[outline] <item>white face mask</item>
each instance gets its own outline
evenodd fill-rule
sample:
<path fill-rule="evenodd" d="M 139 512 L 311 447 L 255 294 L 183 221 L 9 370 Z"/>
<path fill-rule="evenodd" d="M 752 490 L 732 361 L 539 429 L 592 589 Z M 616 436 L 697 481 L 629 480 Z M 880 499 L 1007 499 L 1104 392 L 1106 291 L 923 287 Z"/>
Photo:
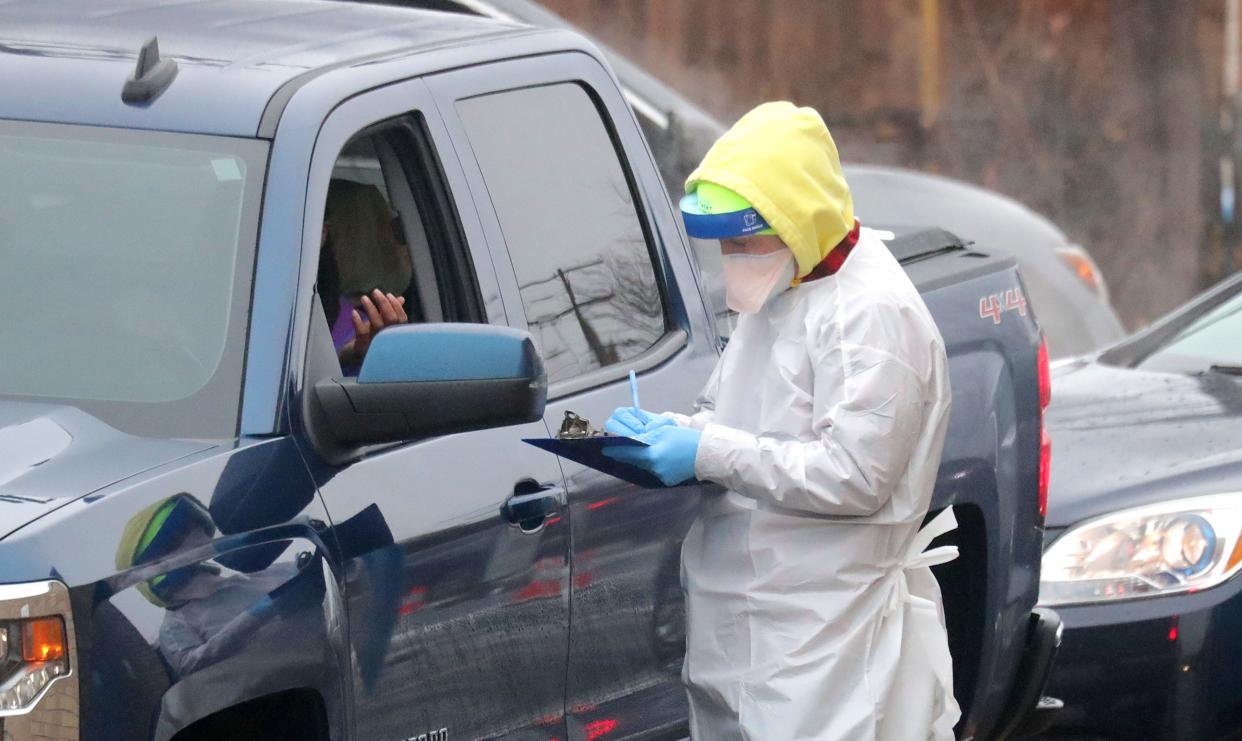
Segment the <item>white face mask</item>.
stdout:
<path fill-rule="evenodd" d="M 788 289 L 796 274 L 796 263 L 790 250 L 783 249 L 769 254 L 754 254 L 738 253 L 722 255 L 727 307 L 740 313 L 755 313 L 772 297 Z"/>

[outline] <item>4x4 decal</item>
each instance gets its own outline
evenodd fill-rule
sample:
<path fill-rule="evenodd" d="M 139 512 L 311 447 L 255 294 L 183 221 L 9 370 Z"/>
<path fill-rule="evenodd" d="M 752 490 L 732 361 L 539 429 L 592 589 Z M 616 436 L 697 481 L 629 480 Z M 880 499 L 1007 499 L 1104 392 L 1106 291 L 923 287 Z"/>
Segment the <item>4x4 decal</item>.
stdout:
<path fill-rule="evenodd" d="M 1005 311 L 1017 310 L 1022 317 L 1027 315 L 1027 303 L 1021 288 L 1014 288 L 1001 293 L 992 294 L 981 298 L 979 302 L 979 314 L 981 318 L 991 318 L 994 324 L 1000 324 Z"/>

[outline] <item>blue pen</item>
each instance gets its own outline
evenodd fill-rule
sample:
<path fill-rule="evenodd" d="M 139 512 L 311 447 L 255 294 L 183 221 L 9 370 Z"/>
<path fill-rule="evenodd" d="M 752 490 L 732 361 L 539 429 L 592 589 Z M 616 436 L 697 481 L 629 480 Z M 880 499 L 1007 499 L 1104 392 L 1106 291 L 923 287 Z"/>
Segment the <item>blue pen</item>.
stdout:
<path fill-rule="evenodd" d="M 638 387 L 636 374 L 634 370 L 629 370 L 629 379 L 632 397 L 632 403 L 636 416 L 639 414 L 640 407 Z"/>

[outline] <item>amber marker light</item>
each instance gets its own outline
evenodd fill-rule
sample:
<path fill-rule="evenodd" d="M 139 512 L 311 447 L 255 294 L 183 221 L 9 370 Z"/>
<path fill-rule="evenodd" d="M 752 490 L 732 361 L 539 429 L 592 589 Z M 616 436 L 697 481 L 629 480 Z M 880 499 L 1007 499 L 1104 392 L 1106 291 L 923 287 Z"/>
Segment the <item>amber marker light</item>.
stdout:
<path fill-rule="evenodd" d="M 1074 276 L 1106 302 L 1109 300 L 1109 293 L 1102 274 L 1098 266 L 1085 249 L 1078 245 L 1071 244 L 1055 248 L 1054 253 L 1073 272 Z"/>
<path fill-rule="evenodd" d="M 1233 570 L 1242 560 L 1242 538 L 1239 538 L 1234 547 L 1227 563 L 1226 571 Z"/>
<path fill-rule="evenodd" d="M 66 638 L 63 620 L 59 617 L 44 617 L 22 621 L 20 625 L 22 638 L 21 643 L 23 660 L 29 662 L 39 662 L 58 661 L 66 656 Z"/>

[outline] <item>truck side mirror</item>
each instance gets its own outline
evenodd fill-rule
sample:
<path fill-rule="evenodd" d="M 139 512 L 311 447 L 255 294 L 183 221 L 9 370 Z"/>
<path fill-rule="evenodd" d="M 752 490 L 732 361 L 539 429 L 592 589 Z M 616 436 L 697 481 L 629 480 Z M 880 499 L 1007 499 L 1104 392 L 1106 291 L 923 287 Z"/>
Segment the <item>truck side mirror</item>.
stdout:
<path fill-rule="evenodd" d="M 373 338 L 357 379 L 327 379 L 315 385 L 314 392 L 327 418 L 330 434 L 339 445 L 377 444 L 537 421 L 542 417 L 546 401 L 547 383 L 542 361 L 528 332 L 489 325 L 454 323 L 450 324 L 416 324 L 389 327 Z"/>

